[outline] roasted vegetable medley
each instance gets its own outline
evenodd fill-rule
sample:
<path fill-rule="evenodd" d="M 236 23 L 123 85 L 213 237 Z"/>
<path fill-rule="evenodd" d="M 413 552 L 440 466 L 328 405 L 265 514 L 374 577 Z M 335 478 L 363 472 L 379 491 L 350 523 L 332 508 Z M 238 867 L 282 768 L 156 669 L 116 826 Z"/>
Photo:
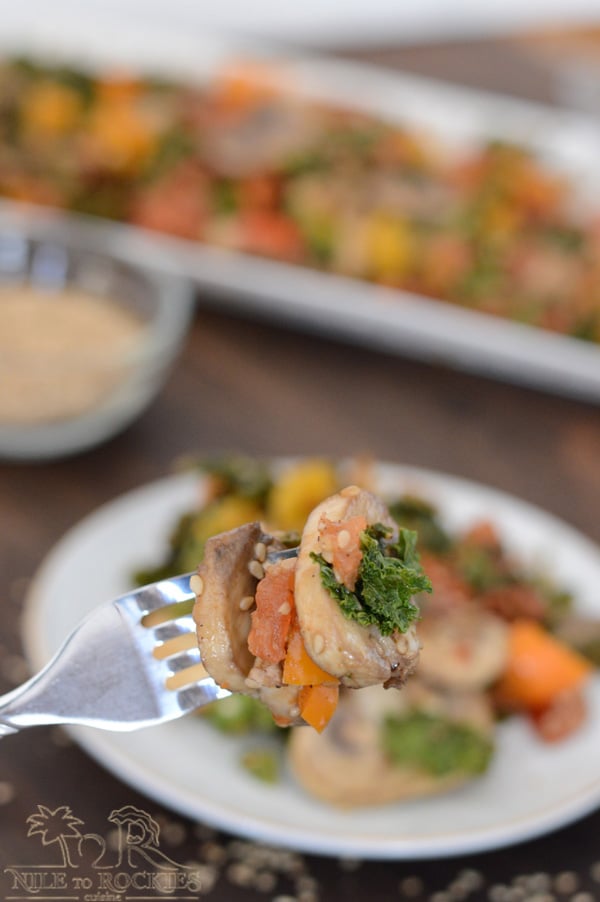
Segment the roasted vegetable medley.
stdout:
<path fill-rule="evenodd" d="M 495 726 L 502 717 L 517 716 L 528 718 L 535 741 L 557 742 L 577 731 L 586 720 L 585 686 L 597 664 L 600 624 L 577 616 L 569 593 L 540 573 L 531 573 L 506 550 L 496 527 L 488 520 L 473 522 L 466 531 L 450 531 L 430 501 L 410 495 L 385 499 L 390 513 L 405 535 L 417 531 L 420 563 L 433 587 L 432 594 L 416 591 L 421 616 L 416 628 L 422 647 L 417 670 L 398 692 L 374 686 L 356 691 L 341 688 L 338 708 L 322 734 L 306 728 L 280 730 L 257 699 L 237 694 L 212 706 L 201 715 L 223 731 L 245 737 L 244 765 L 261 779 L 276 780 L 278 759 L 285 755 L 298 781 L 310 792 L 325 801 L 344 806 L 369 805 L 445 791 L 484 773 L 493 758 Z M 361 460 L 338 466 L 324 459 L 306 459 L 271 469 L 256 459 L 226 457 L 201 463 L 203 493 L 196 510 L 184 516 L 174 530 L 166 559 L 157 568 L 137 574 L 139 583 L 196 568 L 208 537 L 256 519 L 292 544 L 314 506 L 350 481 L 376 491 L 375 469 Z"/>
<path fill-rule="evenodd" d="M 265 74 L 258 65 L 241 65 L 200 86 L 106 72 L 99 74 L 15 58 L 0 65 L 0 194 L 9 198 L 102 216 L 185 238 L 380 283 L 595 342 L 600 340 L 600 225 L 574 214 L 574 190 L 542 160 L 523 148 L 493 141 L 460 153 L 409 125 L 391 124 L 363 114 L 308 101 L 278 87 L 276 73 Z"/>

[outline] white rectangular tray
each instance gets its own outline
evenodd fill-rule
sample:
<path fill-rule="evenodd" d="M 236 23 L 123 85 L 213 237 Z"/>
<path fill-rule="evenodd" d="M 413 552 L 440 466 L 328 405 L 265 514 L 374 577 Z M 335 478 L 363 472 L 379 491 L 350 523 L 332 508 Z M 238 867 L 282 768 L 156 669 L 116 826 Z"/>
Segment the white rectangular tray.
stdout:
<path fill-rule="evenodd" d="M 131 30 L 109 16 L 95 23 L 94 28 L 76 18 L 62 15 L 60 2 L 50 25 L 43 21 L 38 29 L 26 28 L 14 12 L 0 34 L 0 55 L 16 51 L 88 66 L 122 65 L 196 81 L 210 79 L 222 66 L 244 57 L 276 59 L 284 78 L 301 94 L 359 109 L 429 132 L 457 150 L 493 137 L 518 142 L 530 148 L 551 166 L 566 174 L 574 185 L 576 202 L 585 210 L 600 210 L 600 125 L 579 114 L 346 61 L 306 54 L 286 54 L 258 43 L 152 26 Z M 87 222 L 98 241 L 124 241 L 141 256 L 161 250 L 162 264 L 188 276 L 210 295 L 218 295 L 219 307 L 267 317 L 298 328 L 400 353 L 600 402 L 600 346 L 407 293 L 356 280 L 149 233 L 129 226 Z"/>

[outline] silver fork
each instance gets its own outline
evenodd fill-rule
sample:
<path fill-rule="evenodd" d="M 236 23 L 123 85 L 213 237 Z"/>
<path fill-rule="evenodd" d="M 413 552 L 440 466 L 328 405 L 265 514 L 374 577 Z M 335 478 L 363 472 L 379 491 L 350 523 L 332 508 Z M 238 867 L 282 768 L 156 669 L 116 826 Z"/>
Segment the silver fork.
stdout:
<path fill-rule="evenodd" d="M 48 665 L 26 683 L 0 698 L 0 736 L 14 733 L 23 728 L 45 724 L 79 724 L 115 731 L 128 731 L 169 721 L 230 694 L 215 683 L 203 668 L 196 640 L 192 612 L 194 594 L 190 588 L 191 573 L 149 585 L 99 607 L 78 625 Z"/>

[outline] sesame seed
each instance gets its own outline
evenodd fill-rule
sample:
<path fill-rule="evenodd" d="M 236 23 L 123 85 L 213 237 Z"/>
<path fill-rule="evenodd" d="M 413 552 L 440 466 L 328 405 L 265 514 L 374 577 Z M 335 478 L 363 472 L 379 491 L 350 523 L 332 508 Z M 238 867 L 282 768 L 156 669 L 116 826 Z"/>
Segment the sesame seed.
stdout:
<path fill-rule="evenodd" d="M 186 830 L 183 824 L 174 821 L 170 821 L 162 827 L 161 836 L 169 846 L 178 846 L 185 842 L 186 838 Z"/>
<path fill-rule="evenodd" d="M 318 898 L 317 894 L 309 890 L 305 890 L 298 893 L 298 902 L 318 902 Z"/>
<path fill-rule="evenodd" d="M 253 869 L 248 865 L 243 862 L 233 862 L 227 869 L 226 875 L 228 880 L 235 885 L 245 887 L 249 887 L 252 883 L 254 875 Z"/>
<path fill-rule="evenodd" d="M 263 565 L 257 560 L 252 560 L 248 565 L 248 569 L 251 575 L 255 577 L 256 579 L 260 580 L 265 576 Z"/>
<path fill-rule="evenodd" d="M 271 892 L 274 888 L 277 882 L 276 876 L 272 873 L 268 871 L 262 871 L 257 874 L 253 882 L 254 887 L 260 892 Z"/>
<path fill-rule="evenodd" d="M 452 899 L 457 902 L 466 898 L 471 892 L 469 884 L 459 878 L 458 878 L 450 883 L 447 890 Z"/>
<path fill-rule="evenodd" d="M 325 641 L 323 635 L 319 634 L 316 634 L 312 643 L 315 654 L 320 654 L 324 649 L 325 645 Z"/>
<path fill-rule="evenodd" d="M 203 895 L 211 892 L 219 876 L 219 872 L 215 867 L 192 860 L 185 862 L 185 866 L 193 873 L 192 875 L 196 889 L 200 891 Z"/>
<path fill-rule="evenodd" d="M 337 539 L 337 543 L 338 547 L 342 550 L 348 546 L 351 540 L 351 536 L 349 531 L 343 528 L 338 534 Z"/>
<path fill-rule="evenodd" d="M 483 876 L 478 870 L 466 868 L 460 871 L 457 878 L 471 890 L 475 890 L 480 889 L 484 882 Z"/>
<path fill-rule="evenodd" d="M 3 780 L 0 784 L 0 805 L 5 805 L 12 801 L 15 796 L 15 790 L 12 784 Z"/>
<path fill-rule="evenodd" d="M 553 887 L 556 892 L 566 894 L 571 894 L 577 891 L 579 887 L 579 879 L 576 873 L 572 871 L 565 871 L 556 875 Z"/>
<path fill-rule="evenodd" d="M 194 834 L 198 840 L 209 840 L 213 839 L 216 835 L 216 830 L 203 823 L 198 823 L 194 825 Z"/>
<path fill-rule="evenodd" d="M 278 613 L 284 616 L 290 614 L 291 610 L 291 606 L 288 602 L 284 602 L 278 609 Z"/>
<path fill-rule="evenodd" d="M 590 875 L 593 880 L 600 883 L 600 861 L 595 861 L 592 865 L 590 869 Z"/>
<path fill-rule="evenodd" d="M 542 872 L 539 872 L 532 874 L 529 880 L 529 889 L 539 893 L 545 893 L 549 891 L 551 883 L 549 875 Z"/>
<path fill-rule="evenodd" d="M 254 553 L 255 557 L 259 562 L 263 562 L 266 558 L 267 551 L 266 546 L 264 542 L 258 542 L 254 547 Z"/>
<path fill-rule="evenodd" d="M 522 887 L 518 886 L 514 887 L 514 886 L 507 889 L 506 894 L 506 902 L 523 902 L 528 898 L 526 890 Z"/>
<path fill-rule="evenodd" d="M 204 582 L 202 578 L 198 574 L 194 574 L 190 579 L 190 588 L 196 596 L 200 596 L 202 594 L 204 587 Z"/>
<path fill-rule="evenodd" d="M 200 851 L 202 858 L 207 862 L 213 864 L 220 864 L 224 862 L 227 856 L 224 848 L 216 842 L 209 841 L 202 844 Z"/>
<path fill-rule="evenodd" d="M 402 895 L 410 898 L 414 898 L 423 894 L 424 886 L 422 879 L 414 874 L 401 880 L 399 884 L 399 890 Z"/>
<path fill-rule="evenodd" d="M 240 600 L 239 605 L 240 610 L 247 611 L 251 608 L 254 603 L 254 596 L 250 595 L 245 596 Z"/>

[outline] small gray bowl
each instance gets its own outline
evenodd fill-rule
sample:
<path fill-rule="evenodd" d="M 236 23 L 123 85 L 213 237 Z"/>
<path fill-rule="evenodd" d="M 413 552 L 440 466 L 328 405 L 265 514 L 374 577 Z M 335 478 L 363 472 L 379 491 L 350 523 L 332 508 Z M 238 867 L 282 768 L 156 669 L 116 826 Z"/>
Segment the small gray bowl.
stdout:
<path fill-rule="evenodd" d="M 23 350 L 23 345 L 36 343 L 16 340 L 15 321 L 23 331 L 21 306 L 16 320 L 0 322 L 0 439 L 0 458 L 35 461 L 71 455 L 103 442 L 126 427 L 151 403 L 161 388 L 185 338 L 194 309 L 193 285 L 176 274 L 167 255 L 163 258 L 156 244 L 136 240 L 126 229 L 71 219 L 62 215 L 2 204 L 0 208 L 0 296 L 13 294 L 13 310 L 24 290 L 43 294 L 46 318 L 51 304 L 64 303 L 65 292 L 72 298 L 110 308 L 110 316 L 122 317 L 136 324 L 128 341 L 84 350 L 59 331 L 60 347 L 47 354 L 44 347 Z"/>

